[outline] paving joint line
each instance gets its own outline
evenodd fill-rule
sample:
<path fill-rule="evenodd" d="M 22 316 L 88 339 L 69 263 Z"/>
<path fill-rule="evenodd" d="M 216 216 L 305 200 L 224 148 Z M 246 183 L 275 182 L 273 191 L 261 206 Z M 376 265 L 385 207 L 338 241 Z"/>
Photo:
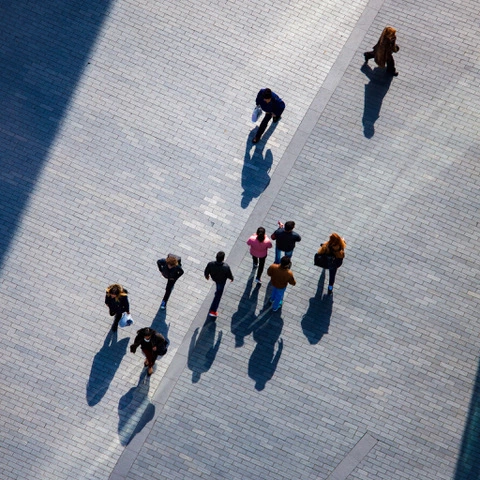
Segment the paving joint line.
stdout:
<path fill-rule="evenodd" d="M 272 175 L 270 183 L 253 209 L 228 256 L 228 262 L 233 271 L 240 265 L 245 254 L 244 249 L 245 238 L 249 237 L 264 220 L 272 206 L 296 161 L 313 131 L 352 60 L 360 44 L 373 22 L 385 0 L 370 0 L 317 93 Z M 126 480 L 133 465 L 176 384 L 187 364 L 190 340 L 196 328 L 200 328 L 205 322 L 206 314 L 213 298 L 214 290 L 213 286 L 200 308 L 152 398 L 152 402 L 155 406 L 155 416 L 132 440 L 125 448 L 118 460 L 108 480 Z"/>

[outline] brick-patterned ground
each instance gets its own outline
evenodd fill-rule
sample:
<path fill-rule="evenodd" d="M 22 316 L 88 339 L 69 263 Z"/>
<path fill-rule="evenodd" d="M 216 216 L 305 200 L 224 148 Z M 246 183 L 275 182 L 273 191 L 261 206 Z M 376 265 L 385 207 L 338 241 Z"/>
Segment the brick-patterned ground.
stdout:
<path fill-rule="evenodd" d="M 139 457 L 113 478 L 138 478 L 325 479 L 367 432 L 378 441 L 348 479 L 477 479 L 479 472 L 469 461 L 480 453 L 473 442 L 457 468 L 463 433 L 478 434 L 467 419 L 478 366 L 478 144 L 478 26 L 472 23 L 477 4 L 443 2 L 356 2 L 176 2 L 128 1 L 103 4 L 70 1 L 63 5 L 17 2 L 0 19 L 5 36 L 0 51 L 6 67 L 0 86 L 3 99 L 1 197 L 3 227 L 0 301 L 3 306 L 1 372 L 0 478 L 105 479 L 133 450 L 129 440 L 144 437 Z M 257 290 L 249 281 L 251 269 L 242 231 L 253 218 L 273 232 L 277 219 L 294 219 L 303 238 L 292 259 L 298 285 L 288 288 L 283 309 L 275 315 L 265 305 L 266 282 Z M 217 324 L 202 325 L 202 304 L 211 286 L 202 277 L 203 267 L 220 248 L 228 253 L 236 279 L 226 290 Z M 286 114 L 266 143 L 250 146 L 250 115 L 258 87 L 269 85 L 287 102 Z M 141 375 L 142 358 L 126 352 L 135 328 L 152 324 L 171 338 L 171 349 L 150 380 Z M 339 271 L 333 301 L 322 295 L 323 278 L 312 264 L 313 251 L 335 229 L 348 241 L 347 259 Z M 398 27 L 397 77 L 389 85 L 377 71 L 361 70 L 363 51 L 371 47 L 386 24 Z M 103 305 L 104 287 L 117 280 L 128 287 L 136 327 L 108 336 L 109 320 Z M 158 310 L 164 285 L 154 261 L 169 250 L 182 255 L 186 273 L 175 288 L 166 313 Z M 297 129 L 332 68 L 346 60 L 348 67 L 333 85 L 333 94 L 308 138 Z M 365 9 L 379 10 L 367 32 L 353 47 L 347 42 Z M 282 176 L 291 139 L 304 145 L 285 181 Z M 174 385 L 165 404 L 156 395 L 168 380 Z M 165 377 L 169 366 L 180 371 L 172 379 Z M 272 207 L 260 218 L 262 204 Z"/>

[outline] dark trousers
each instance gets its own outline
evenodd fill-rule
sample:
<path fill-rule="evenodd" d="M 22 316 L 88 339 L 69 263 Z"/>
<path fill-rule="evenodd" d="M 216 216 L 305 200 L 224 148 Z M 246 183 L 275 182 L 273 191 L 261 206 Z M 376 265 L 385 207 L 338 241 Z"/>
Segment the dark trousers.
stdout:
<path fill-rule="evenodd" d="M 119 312 L 115 313 L 114 321 L 112 326 L 112 330 L 115 331 L 117 330 L 119 322 L 122 316 L 123 312 Z M 112 311 L 111 314 L 112 316 Z"/>
<path fill-rule="evenodd" d="M 166 303 L 167 303 L 175 284 L 175 280 L 169 279 L 168 278 L 167 284 L 165 289 L 165 293 L 162 301 Z"/>
<path fill-rule="evenodd" d="M 273 116 L 272 113 L 265 113 L 265 114 L 258 129 L 256 134 L 255 137 L 257 140 L 261 140 L 260 139 L 264 133 L 269 123 Z M 273 121 L 276 122 L 280 121 L 281 116 L 276 116 Z"/>
<path fill-rule="evenodd" d="M 329 286 L 333 286 L 334 285 L 337 269 L 338 268 L 337 266 L 333 266 L 333 267 L 329 269 Z"/>
<path fill-rule="evenodd" d="M 210 311 L 216 312 L 220 303 L 226 283 L 216 283 L 216 289 L 214 298 L 210 307 Z"/>
<path fill-rule="evenodd" d="M 386 62 L 386 66 L 387 72 L 391 74 L 395 73 L 396 69 L 395 68 L 395 64 L 394 59 L 392 54 L 391 54 L 387 56 Z M 374 50 L 370 52 L 365 52 L 365 58 L 366 60 L 373 59 L 375 56 Z"/>
<path fill-rule="evenodd" d="M 259 258 L 261 257 L 256 257 L 252 255 L 253 263 L 256 265 L 258 265 L 258 268 L 256 278 L 259 279 L 261 278 L 262 272 L 263 274 L 266 258 L 267 257 Z"/>

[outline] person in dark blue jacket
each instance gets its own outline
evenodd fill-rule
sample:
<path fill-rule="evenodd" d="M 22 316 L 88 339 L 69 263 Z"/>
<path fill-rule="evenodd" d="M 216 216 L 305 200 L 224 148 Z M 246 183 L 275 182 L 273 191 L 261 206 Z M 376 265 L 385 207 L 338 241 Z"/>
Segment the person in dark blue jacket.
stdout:
<path fill-rule="evenodd" d="M 230 279 L 233 283 L 234 277 L 228 264 L 224 262 L 225 254 L 222 250 L 216 254 L 216 261 L 209 262 L 206 267 L 204 273 L 206 280 L 212 279 L 216 284 L 216 288 L 215 295 L 210 308 L 209 316 L 214 317 L 218 316 L 217 310 L 226 284 L 227 279 Z"/>
<path fill-rule="evenodd" d="M 259 90 L 256 100 L 256 105 L 261 107 L 265 114 L 263 119 L 253 140 L 254 144 L 259 142 L 271 119 L 273 118 L 273 122 L 278 122 L 285 108 L 285 104 L 282 99 L 268 88 Z"/>

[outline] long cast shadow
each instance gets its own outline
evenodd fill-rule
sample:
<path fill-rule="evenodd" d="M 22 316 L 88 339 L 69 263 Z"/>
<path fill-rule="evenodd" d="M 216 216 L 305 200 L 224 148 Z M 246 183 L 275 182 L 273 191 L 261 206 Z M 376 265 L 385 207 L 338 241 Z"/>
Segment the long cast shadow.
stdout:
<path fill-rule="evenodd" d="M 465 427 L 459 456 L 458 458 L 454 480 L 480 480 L 480 361 L 479 363 L 475 383 L 472 394 L 468 416 Z"/>
<path fill-rule="evenodd" d="M 129 340 L 128 337 L 117 342 L 117 333 L 110 330 L 106 337 L 103 345 L 100 351 L 94 357 L 86 390 L 86 398 L 89 406 L 93 406 L 99 403 L 106 393 L 125 354 Z"/>
<path fill-rule="evenodd" d="M 313 345 L 319 343 L 323 336 L 328 333 L 333 307 L 333 295 L 329 295 L 323 294 L 325 279 L 325 271 L 323 268 L 322 270 L 315 295 L 309 301 L 309 307 L 302 319 L 301 324 L 304 335 L 308 338 L 309 343 Z"/>
<path fill-rule="evenodd" d="M 241 207 L 245 209 L 253 199 L 259 197 L 268 186 L 270 182 L 270 178 L 269 173 L 273 163 L 273 156 L 270 148 L 263 155 L 263 151 L 269 138 L 276 129 L 277 123 L 272 123 L 265 133 L 260 141 L 256 144 L 252 143 L 257 127 L 251 130 L 246 142 L 246 147 L 242 171 L 241 184 L 243 189 L 241 203 Z M 252 147 L 255 147 L 252 155 L 251 153 Z"/>
<path fill-rule="evenodd" d="M 283 327 L 283 321 L 279 312 L 273 312 L 270 306 L 266 306 L 260 313 L 257 318 L 257 322 L 254 326 L 253 338 L 257 344 L 249 360 L 248 370 L 248 374 L 255 382 L 255 390 L 262 391 L 265 387 L 267 382 L 272 379 L 278 365 L 283 349 L 283 341 L 280 337 Z M 275 353 L 275 347 L 278 341 L 277 351 Z"/>
<path fill-rule="evenodd" d="M 210 317 L 207 318 L 201 330 L 196 329 L 190 343 L 187 363 L 188 367 L 192 372 L 192 383 L 197 383 L 200 379 L 202 374 L 206 372 L 211 368 L 219 349 L 222 340 L 223 332 L 219 332 L 216 342 L 215 340 L 216 334 L 216 322 Z"/>
<path fill-rule="evenodd" d="M 166 324 L 166 310 L 162 310 L 159 305 L 159 307 L 155 317 L 152 321 L 150 327 L 159 333 L 161 333 L 167 341 L 169 343 L 168 333 L 169 335 L 170 324 Z"/>
<path fill-rule="evenodd" d="M 388 91 L 393 78 L 393 76 L 386 73 L 386 70 L 377 67 L 373 70 L 368 64 L 364 64 L 361 68 L 361 71 L 369 78 L 370 82 L 365 87 L 364 112 L 362 120 L 364 131 L 364 136 L 367 138 L 372 138 L 375 132 L 374 125 L 380 116 L 380 112 L 384 98 Z"/>
<path fill-rule="evenodd" d="M 118 411 L 119 416 L 118 433 L 121 445 L 125 446 L 129 444 L 134 437 L 138 433 L 154 418 L 155 412 L 155 407 L 150 401 L 148 397 L 150 382 L 150 376 L 146 375 L 148 370 L 144 369 L 141 374 L 138 383 L 136 387 L 132 387 L 126 394 L 122 396 L 119 402 Z"/>
<path fill-rule="evenodd" d="M 244 345 L 244 338 L 252 333 L 257 317 L 255 313 L 258 300 L 258 296 L 260 289 L 260 284 L 256 284 L 255 288 L 252 290 L 254 279 L 254 275 L 251 275 L 247 283 L 243 294 L 238 305 L 237 312 L 234 313 L 231 320 L 231 331 L 235 338 L 235 347 L 237 348 Z"/>
<path fill-rule="evenodd" d="M 13 239 L 23 212 L 63 119 L 65 112 L 89 57 L 90 52 L 111 4 L 111 0 L 68 0 L 60 2 L 18 0 L 1 3 L 0 27 L 2 34 L 0 89 L 0 182 L 0 222 L 3 230 L 0 239 L 0 268 L 2 268 L 6 254 Z"/>

